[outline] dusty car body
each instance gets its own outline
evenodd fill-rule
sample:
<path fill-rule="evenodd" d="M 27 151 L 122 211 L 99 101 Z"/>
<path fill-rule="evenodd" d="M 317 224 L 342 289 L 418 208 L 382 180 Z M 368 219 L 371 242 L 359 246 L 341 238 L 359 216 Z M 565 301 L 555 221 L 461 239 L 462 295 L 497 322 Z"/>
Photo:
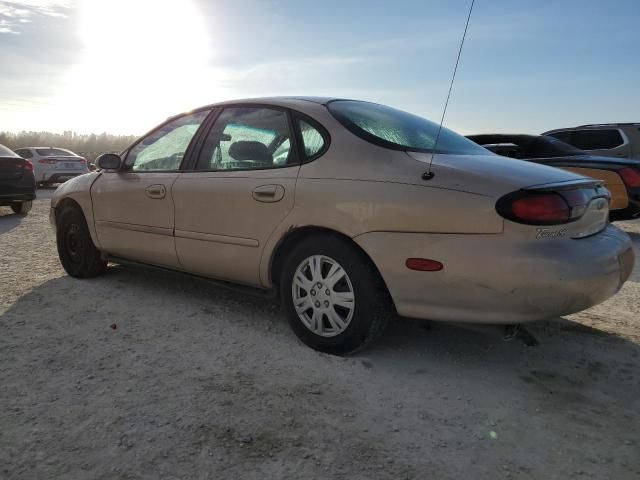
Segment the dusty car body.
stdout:
<path fill-rule="evenodd" d="M 80 176 L 59 187 L 52 199 L 51 220 L 56 229 L 61 262 L 70 274 L 84 278 L 102 272 L 108 261 L 131 260 L 263 289 L 278 289 L 292 328 L 312 348 L 335 353 L 351 352 L 379 336 L 394 310 L 402 316 L 448 321 L 515 324 L 576 312 L 607 299 L 618 290 L 630 274 L 634 262 L 629 236 L 607 222 L 609 193 L 596 181 L 557 169 L 497 156 L 444 128 L 434 153 L 437 125 L 397 110 L 369 103 L 317 98 L 266 98 L 216 104 L 172 118 L 137 141 L 119 157 L 111 155 L 98 161 L 102 171 Z M 183 146 L 155 156 L 170 136 Z"/>

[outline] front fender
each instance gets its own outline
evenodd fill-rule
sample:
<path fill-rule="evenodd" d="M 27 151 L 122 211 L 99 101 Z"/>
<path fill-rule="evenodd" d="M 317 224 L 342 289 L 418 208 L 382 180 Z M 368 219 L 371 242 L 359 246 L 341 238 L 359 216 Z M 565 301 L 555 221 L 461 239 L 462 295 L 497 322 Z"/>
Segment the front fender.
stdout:
<path fill-rule="evenodd" d="M 96 180 L 101 176 L 101 172 L 91 172 L 71 179 L 60 185 L 54 193 L 51 199 L 51 220 L 55 227 L 55 221 L 56 209 L 60 206 L 63 201 L 68 199 L 73 201 L 81 208 L 86 220 L 88 229 L 92 239 L 97 248 L 100 248 L 95 228 L 91 195 L 91 187 Z"/>

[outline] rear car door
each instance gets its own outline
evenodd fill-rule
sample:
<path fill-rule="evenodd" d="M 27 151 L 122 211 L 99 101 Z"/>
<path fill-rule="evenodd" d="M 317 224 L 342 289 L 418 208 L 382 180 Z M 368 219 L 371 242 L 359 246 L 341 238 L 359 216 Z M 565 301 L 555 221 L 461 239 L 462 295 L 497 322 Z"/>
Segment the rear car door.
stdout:
<path fill-rule="evenodd" d="M 91 190 L 97 236 L 102 250 L 117 257 L 173 268 L 180 268 L 175 249 L 174 234 L 174 208 L 171 187 L 179 175 L 179 169 L 200 126 L 209 113 L 209 110 L 199 110 L 170 120 L 148 134 L 130 148 L 124 156 L 123 166 L 116 172 L 103 172 L 93 184 Z"/>
<path fill-rule="evenodd" d="M 260 260 L 265 245 L 271 234 L 293 208 L 295 185 L 299 168 L 290 114 L 285 110 L 267 106 L 231 106 L 223 109 L 204 137 L 199 155 L 189 170 L 181 174 L 174 184 L 172 191 L 175 204 L 175 226 L 176 248 L 179 260 L 184 269 L 202 275 L 256 286 L 260 286 L 259 271 Z"/>

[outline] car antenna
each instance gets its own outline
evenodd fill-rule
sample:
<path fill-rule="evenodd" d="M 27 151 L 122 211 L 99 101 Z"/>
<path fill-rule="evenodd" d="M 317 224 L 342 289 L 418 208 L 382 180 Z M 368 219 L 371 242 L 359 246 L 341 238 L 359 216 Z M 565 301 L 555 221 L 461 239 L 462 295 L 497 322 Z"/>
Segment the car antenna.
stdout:
<path fill-rule="evenodd" d="M 465 26 L 458 53 L 449 88 L 439 126 L 434 144 L 429 162 L 428 170 L 422 174 L 422 179 L 426 181 L 432 179 L 435 175 L 431 169 L 433 160 L 437 147 L 445 116 L 452 90 L 456 74 L 467 32 L 469 24 L 475 1 L 476 0 L 472 0 L 470 6 Z"/>

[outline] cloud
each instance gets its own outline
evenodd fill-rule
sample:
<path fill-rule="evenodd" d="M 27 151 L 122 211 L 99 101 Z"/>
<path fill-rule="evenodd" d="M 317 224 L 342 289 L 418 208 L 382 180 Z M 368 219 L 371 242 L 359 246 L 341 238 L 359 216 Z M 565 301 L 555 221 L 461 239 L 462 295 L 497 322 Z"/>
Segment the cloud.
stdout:
<path fill-rule="evenodd" d="M 33 0 L 11 1 L 4 1 L 0 0 L 0 34 L 20 34 L 24 25 L 31 22 L 33 17 L 43 16 L 52 17 L 65 17 L 72 4 L 69 0 Z"/>

